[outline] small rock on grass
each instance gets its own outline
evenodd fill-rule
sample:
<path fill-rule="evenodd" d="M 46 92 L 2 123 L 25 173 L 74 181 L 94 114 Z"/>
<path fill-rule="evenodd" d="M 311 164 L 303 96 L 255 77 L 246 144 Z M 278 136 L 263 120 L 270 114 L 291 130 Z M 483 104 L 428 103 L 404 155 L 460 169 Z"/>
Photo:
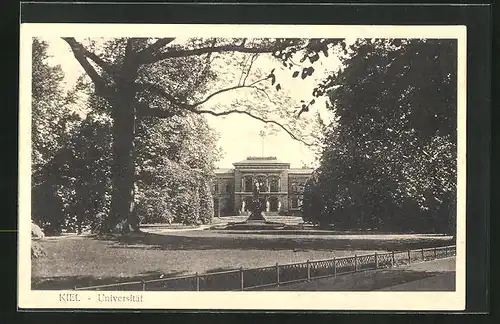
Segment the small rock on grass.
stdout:
<path fill-rule="evenodd" d="M 37 242 L 36 241 L 32 241 L 31 251 L 31 255 L 33 258 L 37 258 L 44 257 L 47 255 L 45 251 L 41 245 Z"/>

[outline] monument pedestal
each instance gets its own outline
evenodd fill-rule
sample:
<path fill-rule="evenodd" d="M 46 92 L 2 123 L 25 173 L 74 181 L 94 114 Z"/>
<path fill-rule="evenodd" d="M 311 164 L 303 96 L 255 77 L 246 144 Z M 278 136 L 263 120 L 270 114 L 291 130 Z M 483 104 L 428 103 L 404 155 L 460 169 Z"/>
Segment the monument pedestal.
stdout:
<path fill-rule="evenodd" d="M 271 222 L 267 221 L 264 215 L 264 211 L 266 210 L 266 205 L 262 201 L 259 190 L 260 184 L 258 183 L 254 183 L 253 198 L 250 205 L 250 209 L 251 213 L 247 220 L 243 222 L 228 224 L 227 229 L 253 230 L 277 229 L 281 229 L 287 226 L 283 223 Z"/>
<path fill-rule="evenodd" d="M 255 213 L 254 215 L 253 211 L 246 221 L 249 222 L 265 222 L 266 220 L 262 213 Z"/>
<path fill-rule="evenodd" d="M 251 213 L 246 222 L 251 221 L 256 221 L 265 222 L 266 220 L 264 216 L 264 209 L 258 195 L 258 191 L 254 194 L 254 198 L 252 201 L 251 209 Z"/>

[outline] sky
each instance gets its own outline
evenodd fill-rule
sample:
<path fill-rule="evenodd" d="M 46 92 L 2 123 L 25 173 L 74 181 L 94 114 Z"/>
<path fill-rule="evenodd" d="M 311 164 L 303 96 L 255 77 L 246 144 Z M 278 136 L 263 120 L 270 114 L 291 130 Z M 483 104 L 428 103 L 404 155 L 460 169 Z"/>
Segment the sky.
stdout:
<path fill-rule="evenodd" d="M 222 150 L 223 156 L 216 166 L 222 168 L 233 168 L 232 163 L 242 160 L 249 156 L 274 156 L 284 162 L 290 163 L 291 167 L 301 167 L 305 164 L 314 166 L 317 157 L 311 148 L 293 139 L 284 131 L 280 130 L 271 135 L 267 136 L 263 139 L 259 134 L 263 129 L 264 123 L 247 116 L 238 114 L 221 117 L 206 115 L 207 121 L 216 131 L 219 135 L 218 145 Z M 216 97 L 203 106 L 204 109 L 221 110 L 232 108 L 240 102 L 249 106 L 257 105 L 266 107 L 272 110 L 275 103 L 295 106 L 290 109 L 300 106 L 300 100 L 311 100 L 312 89 L 317 85 L 318 81 L 330 71 L 338 69 L 340 63 L 334 54 L 315 63 L 315 72 L 312 77 L 304 80 L 300 78 L 293 79 L 290 71 L 282 67 L 280 63 L 264 55 L 259 55 L 251 70 L 267 74 L 275 67 L 275 73 L 283 89 L 279 94 L 273 89 L 268 92 L 272 98 L 274 103 L 253 97 L 247 92 L 230 91 Z M 74 57 L 68 45 L 60 38 L 45 38 L 49 45 L 50 64 L 60 64 L 65 76 L 64 82 L 69 90 L 84 71 Z M 314 119 L 314 111 L 319 111 L 322 117 L 326 119 L 330 118 L 329 114 L 325 107 L 325 98 L 317 98 L 316 103 L 308 114 L 303 114 L 301 118 Z M 227 79 L 226 87 L 233 85 L 239 77 L 241 70 L 231 67 L 223 67 L 221 73 L 225 73 L 222 79 Z M 309 128 L 302 128 L 302 134 L 307 134 Z M 214 85 L 214 91 L 223 86 L 224 85 Z M 283 123 L 278 117 L 273 119 Z"/>

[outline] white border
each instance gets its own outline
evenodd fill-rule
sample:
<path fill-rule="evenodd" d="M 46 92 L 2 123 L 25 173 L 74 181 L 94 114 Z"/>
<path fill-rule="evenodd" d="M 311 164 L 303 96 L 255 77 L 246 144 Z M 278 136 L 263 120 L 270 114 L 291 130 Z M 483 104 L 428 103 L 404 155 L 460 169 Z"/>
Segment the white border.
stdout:
<path fill-rule="evenodd" d="M 106 308 L 117 309 L 204 309 L 313 310 L 461 310 L 465 310 L 465 272 L 466 168 L 466 26 L 368 26 L 260 25 L 194 25 L 104 24 L 58 24 L 21 24 L 20 59 L 19 172 L 19 225 L 18 248 L 18 308 L 45 308 L 78 309 Z M 65 37 L 116 37 L 120 36 L 153 37 L 173 36 L 178 37 L 250 37 L 353 38 L 458 38 L 458 110 L 457 141 L 458 155 L 457 204 L 457 243 L 456 292 L 275 292 L 142 292 L 143 302 L 128 302 L 100 303 L 96 301 L 98 292 L 79 291 L 81 301 L 77 303 L 64 303 L 59 300 L 60 291 L 31 291 L 31 260 L 30 256 L 31 228 L 31 103 L 31 39 L 38 36 Z M 129 296 L 131 292 L 112 292 L 116 296 Z"/>

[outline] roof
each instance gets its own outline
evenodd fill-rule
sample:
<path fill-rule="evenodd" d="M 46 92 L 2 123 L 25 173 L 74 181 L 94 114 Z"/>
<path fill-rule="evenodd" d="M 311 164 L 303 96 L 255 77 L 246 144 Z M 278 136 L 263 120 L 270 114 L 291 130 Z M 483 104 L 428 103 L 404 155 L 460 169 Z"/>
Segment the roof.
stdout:
<path fill-rule="evenodd" d="M 234 169 L 228 168 L 219 168 L 215 170 L 215 173 L 218 174 L 233 173 L 234 171 Z"/>
<path fill-rule="evenodd" d="M 274 157 L 253 157 L 249 156 L 245 160 L 233 163 L 233 165 L 249 165 L 276 164 L 284 164 L 289 165 L 289 163 L 282 162 L 276 159 L 278 158 Z"/>
<path fill-rule="evenodd" d="M 288 171 L 289 174 L 312 174 L 314 171 L 314 169 L 310 168 L 290 168 Z"/>

